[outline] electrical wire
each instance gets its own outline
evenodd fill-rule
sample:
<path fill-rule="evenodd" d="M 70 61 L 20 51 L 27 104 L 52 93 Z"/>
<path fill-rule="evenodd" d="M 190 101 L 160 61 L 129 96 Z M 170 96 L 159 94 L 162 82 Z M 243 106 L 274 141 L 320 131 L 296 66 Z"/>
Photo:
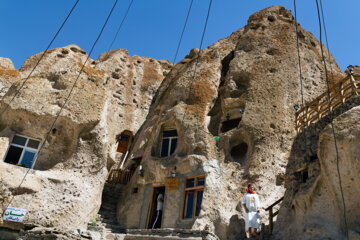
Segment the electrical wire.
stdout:
<path fill-rule="evenodd" d="M 194 83 L 195 79 L 198 62 L 199 62 L 200 54 L 203 42 L 206 30 L 208 21 L 210 14 L 211 7 L 212 3 L 212 0 L 210 0 L 207 13 L 206 19 L 202 35 L 200 43 L 199 52 L 198 52 L 195 64 L 194 69 L 192 80 L 189 89 L 189 94 L 187 95 L 190 95 L 193 83 Z M 185 111 L 181 123 L 182 125 L 185 118 L 187 111 L 187 106 L 186 104 Z"/>
<path fill-rule="evenodd" d="M 193 0 L 191 0 L 191 2 L 187 12 L 186 20 L 185 20 L 183 28 L 179 39 L 177 48 L 174 59 L 172 63 L 174 66 L 178 53 L 178 52 L 180 48 L 183 36 L 187 25 L 191 10 L 193 2 Z M 168 89 L 169 85 L 170 85 L 171 81 L 168 81 L 168 83 L 164 89 Z M 127 159 L 126 159 L 122 161 L 124 161 L 124 163 L 125 163 Z"/>
<path fill-rule="evenodd" d="M 0 113 L 0 117 L 1 117 L 3 113 L 7 110 L 11 103 L 15 98 L 28 80 L 36 68 L 47 52 L 48 50 L 55 40 L 65 24 L 69 18 L 73 11 L 77 5 L 79 1 L 80 0 L 77 0 L 73 6 L 63 22 L 58 30 L 50 42 L 46 49 L 40 57 L 39 59 L 29 74 L 22 83 L 15 93 L 11 99 L 5 107 Z M 3 96 L 1 100 L 5 99 L 4 98 Z"/>
<path fill-rule="evenodd" d="M 60 116 L 61 113 L 69 99 L 76 85 L 77 81 L 78 81 L 83 70 L 93 51 L 93 50 L 101 36 L 112 14 L 112 13 L 118 2 L 118 0 L 115 0 L 114 4 L 106 19 L 106 20 L 101 29 L 100 33 L 99 33 L 97 38 L 93 44 L 91 49 L 84 63 L 83 64 L 81 69 L 68 95 L 60 109 L 55 119 L 52 124 L 50 129 L 47 133 L 44 140 L 40 146 L 39 150 L 36 156 L 40 155 L 40 153 L 42 149 L 56 122 Z M 20 187 L 24 181 L 30 170 L 30 168 L 29 167 L 17 188 L 21 188 Z M 9 207 L 14 198 L 14 195 L 13 195 L 6 207 L 5 210 Z M 5 212 L 4 210 L 3 215 Z"/>
<path fill-rule="evenodd" d="M 338 173 L 340 190 L 342 199 L 344 220 L 346 231 L 346 238 L 349 240 L 348 229 L 347 219 L 346 214 L 346 206 L 344 196 L 340 171 L 339 162 L 339 155 L 336 137 L 333 121 L 331 118 L 330 122 L 334 139 L 334 142 L 336 154 L 337 171 Z M 326 62 L 323 49 L 322 38 L 322 25 L 321 21 L 319 5 L 318 0 L 315 0 L 316 2 L 318 18 L 319 25 L 320 39 L 320 45 L 322 58 L 324 65 L 325 74 L 327 87 L 327 93 L 329 101 L 328 108 L 329 106 L 329 112 L 332 113 L 331 104 L 330 92 L 330 88 L 327 70 Z"/>
<path fill-rule="evenodd" d="M 182 40 L 187 24 L 191 10 L 193 2 L 193 0 L 191 0 L 189 8 L 187 14 L 186 18 L 181 34 L 178 44 L 175 55 L 173 61 L 173 63 L 174 65 L 179 51 Z"/>
<path fill-rule="evenodd" d="M 330 71 L 332 78 L 333 83 L 335 80 L 334 78 L 332 65 L 331 60 L 330 53 L 330 49 L 328 41 L 326 26 L 325 21 L 323 10 L 322 4 L 322 0 L 320 0 L 320 5 L 322 20 L 324 28 L 325 37 L 327 50 L 328 50 L 328 59 L 330 67 Z"/>
<path fill-rule="evenodd" d="M 299 33 L 298 29 L 297 14 L 296 4 L 296 0 L 293 1 L 294 9 L 295 21 L 296 39 L 297 53 L 298 61 L 299 73 L 300 83 L 300 87 L 301 99 L 302 103 L 301 104 L 303 109 L 305 106 L 304 100 L 303 85 L 303 81 L 302 70 L 300 52 L 299 42 L 299 38 L 298 33 Z M 304 135 L 305 153 L 303 154 L 306 154 L 307 142 L 307 140 L 305 132 L 304 131 Z M 303 119 L 305 119 L 305 111 L 303 111 Z"/>
<path fill-rule="evenodd" d="M 124 16 L 121 22 L 113 39 L 111 43 L 108 48 L 106 57 L 104 58 L 106 59 L 108 57 L 110 49 L 111 49 L 114 43 L 115 42 L 118 35 L 127 17 L 134 0 L 131 0 L 126 11 Z"/>

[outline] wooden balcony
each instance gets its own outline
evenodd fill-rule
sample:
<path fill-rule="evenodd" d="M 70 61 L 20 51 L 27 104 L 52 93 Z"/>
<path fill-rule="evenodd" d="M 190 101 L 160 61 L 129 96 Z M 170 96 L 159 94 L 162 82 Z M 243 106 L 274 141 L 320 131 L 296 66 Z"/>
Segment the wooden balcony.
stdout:
<path fill-rule="evenodd" d="M 127 184 L 130 180 L 135 171 L 133 170 L 134 171 L 119 169 L 111 169 L 108 176 L 107 182 L 114 183 Z"/>
<path fill-rule="evenodd" d="M 330 100 L 327 91 L 322 94 L 302 108 L 296 112 L 296 129 L 298 133 L 299 133 L 312 123 L 316 122 L 352 97 L 360 94 L 360 75 L 349 75 L 343 79 L 330 88 Z M 330 109 L 329 106 L 329 101 L 330 103 Z"/>

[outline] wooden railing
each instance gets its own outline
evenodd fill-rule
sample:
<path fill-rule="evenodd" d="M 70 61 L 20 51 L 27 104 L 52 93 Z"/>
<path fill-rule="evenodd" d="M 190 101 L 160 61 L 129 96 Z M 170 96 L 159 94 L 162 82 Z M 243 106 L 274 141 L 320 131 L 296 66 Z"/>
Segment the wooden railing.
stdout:
<path fill-rule="evenodd" d="M 329 99 L 327 91 L 322 94 L 302 108 L 296 112 L 296 129 L 298 133 L 299 133 L 312 123 L 316 122 L 339 106 L 352 97 L 360 94 L 360 75 L 349 75 L 343 79 L 339 82 L 334 85 L 330 89 L 330 100 Z M 330 101 L 330 109 L 329 108 L 329 102 Z"/>
<path fill-rule="evenodd" d="M 112 183 L 116 183 L 127 184 L 130 180 L 135 171 L 136 170 L 130 171 L 131 170 L 115 169 L 111 169 L 109 173 L 107 181 Z"/>
<path fill-rule="evenodd" d="M 283 196 L 282 198 L 281 198 L 265 209 L 265 211 L 269 211 L 269 226 L 270 234 L 272 233 L 273 229 L 273 219 L 277 214 L 278 216 L 279 210 L 275 211 L 277 212 L 273 212 L 273 207 L 280 203 L 284 198 Z"/>

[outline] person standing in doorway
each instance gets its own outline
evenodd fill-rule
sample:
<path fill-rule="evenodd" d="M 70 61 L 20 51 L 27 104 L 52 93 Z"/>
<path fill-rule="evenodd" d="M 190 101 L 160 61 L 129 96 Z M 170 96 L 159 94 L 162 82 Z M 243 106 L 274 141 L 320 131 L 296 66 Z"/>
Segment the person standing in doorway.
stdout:
<path fill-rule="evenodd" d="M 248 237 L 255 237 L 259 234 L 257 234 L 257 229 L 259 228 L 260 222 L 260 218 L 259 214 L 260 210 L 260 203 L 258 195 L 255 192 L 255 187 L 253 184 L 249 184 L 248 187 L 247 191 L 244 195 L 242 199 L 242 205 L 246 213 L 245 216 L 245 228 Z"/>
<path fill-rule="evenodd" d="M 157 199 L 157 214 L 156 218 L 152 227 L 152 229 L 159 228 L 161 227 L 161 223 L 163 207 L 164 199 L 164 195 L 161 193 L 159 193 Z"/>

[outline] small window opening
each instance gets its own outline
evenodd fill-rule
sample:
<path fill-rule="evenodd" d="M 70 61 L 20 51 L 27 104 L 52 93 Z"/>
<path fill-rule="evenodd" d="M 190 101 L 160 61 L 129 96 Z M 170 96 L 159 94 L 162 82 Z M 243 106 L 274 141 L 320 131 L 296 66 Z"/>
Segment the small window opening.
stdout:
<path fill-rule="evenodd" d="M 205 181 L 205 176 L 197 176 L 195 177 L 187 178 L 185 182 L 185 195 L 184 200 L 183 215 L 183 219 L 191 219 L 197 217 L 200 213 L 203 196 Z"/>
<path fill-rule="evenodd" d="M 308 171 L 306 170 L 305 169 L 302 173 L 302 182 L 305 183 L 306 183 L 306 182 L 308 178 Z"/>
<path fill-rule="evenodd" d="M 132 193 L 134 194 L 138 193 L 138 187 L 134 187 Z"/>
<path fill-rule="evenodd" d="M 222 122 L 221 132 L 223 132 L 223 133 L 235 128 L 238 127 L 239 124 L 241 120 L 241 118 L 235 118 L 237 119 L 233 119 Z"/>
<path fill-rule="evenodd" d="M 118 135 L 117 142 L 118 140 L 117 152 L 126 153 L 128 149 L 129 145 L 129 143 L 131 140 L 132 136 L 131 134 L 123 133 L 119 136 Z"/>
<path fill-rule="evenodd" d="M 318 160 L 318 158 L 317 154 L 310 156 L 310 161 L 312 162 L 316 160 L 317 158 Z"/>
<path fill-rule="evenodd" d="M 15 135 L 8 149 L 5 157 L 4 162 L 16 165 L 19 165 L 28 168 L 33 168 L 34 165 L 36 160 L 37 154 L 39 150 L 40 145 L 40 141 L 35 139 L 30 138 L 18 135 Z"/>
<path fill-rule="evenodd" d="M 160 157 L 165 157 L 169 156 L 174 153 L 177 145 L 178 136 L 176 130 L 164 130 L 163 133 L 162 137 L 162 141 Z"/>
<path fill-rule="evenodd" d="M 244 163 L 246 159 L 246 155 L 248 150 L 248 145 L 244 142 L 240 144 L 235 146 L 232 148 L 230 153 L 232 157 L 234 160 L 235 161 L 240 163 Z"/>

